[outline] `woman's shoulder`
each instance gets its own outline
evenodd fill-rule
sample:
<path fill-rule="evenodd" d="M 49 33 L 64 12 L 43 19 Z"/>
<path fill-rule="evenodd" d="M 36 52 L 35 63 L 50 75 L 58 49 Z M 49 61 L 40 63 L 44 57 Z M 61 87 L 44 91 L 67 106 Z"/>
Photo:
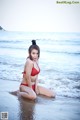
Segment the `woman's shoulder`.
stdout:
<path fill-rule="evenodd" d="M 27 57 L 26 64 L 30 64 L 33 65 L 34 64 L 33 61 L 28 58 Z"/>

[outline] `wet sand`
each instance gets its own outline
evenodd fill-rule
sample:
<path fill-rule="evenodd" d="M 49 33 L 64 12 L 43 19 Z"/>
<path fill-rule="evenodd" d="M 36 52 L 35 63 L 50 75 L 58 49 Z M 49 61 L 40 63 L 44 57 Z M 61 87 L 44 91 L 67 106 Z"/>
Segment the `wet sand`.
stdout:
<path fill-rule="evenodd" d="M 18 87 L 20 83 L 15 81 L 0 80 L 0 112 L 8 112 L 8 114 L 9 120 L 79 120 L 80 118 L 80 100 L 75 98 L 70 98 L 66 97 L 56 96 L 55 100 L 54 98 L 49 98 L 42 96 L 38 96 L 36 100 L 34 101 L 33 101 L 19 97 L 15 96 L 17 95 L 13 95 L 9 92 L 13 91 L 18 90 Z"/>

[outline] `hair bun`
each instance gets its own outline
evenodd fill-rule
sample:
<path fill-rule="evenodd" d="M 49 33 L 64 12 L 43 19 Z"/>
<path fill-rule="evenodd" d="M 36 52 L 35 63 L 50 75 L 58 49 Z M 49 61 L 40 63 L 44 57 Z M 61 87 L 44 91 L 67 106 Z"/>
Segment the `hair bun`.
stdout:
<path fill-rule="evenodd" d="M 32 40 L 32 45 L 36 45 L 36 40 Z"/>

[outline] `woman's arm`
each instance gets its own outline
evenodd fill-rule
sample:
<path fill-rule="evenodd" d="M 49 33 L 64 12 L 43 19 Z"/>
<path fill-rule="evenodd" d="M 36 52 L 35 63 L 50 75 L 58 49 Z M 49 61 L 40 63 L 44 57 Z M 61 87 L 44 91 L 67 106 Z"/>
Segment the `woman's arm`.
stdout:
<path fill-rule="evenodd" d="M 32 88 L 31 81 L 31 73 L 33 65 L 33 62 L 30 60 L 28 60 L 26 64 L 26 77 L 28 84 L 29 87 Z"/>
<path fill-rule="evenodd" d="M 35 90 L 36 94 L 39 94 L 38 85 L 38 81 L 39 83 L 38 78 L 38 74 L 35 82 Z"/>

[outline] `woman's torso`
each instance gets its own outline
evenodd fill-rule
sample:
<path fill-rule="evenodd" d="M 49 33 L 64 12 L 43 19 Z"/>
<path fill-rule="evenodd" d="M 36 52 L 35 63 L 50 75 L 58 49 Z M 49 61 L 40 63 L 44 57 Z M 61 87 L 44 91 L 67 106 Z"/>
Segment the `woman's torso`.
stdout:
<path fill-rule="evenodd" d="M 34 62 L 33 61 L 33 66 L 30 77 L 31 79 L 31 83 L 34 84 L 37 78 L 40 71 L 40 69 L 38 65 L 38 61 Z M 26 71 L 27 60 L 24 67 L 23 77 L 22 82 L 23 83 L 25 83 L 26 85 L 27 81 L 27 76 L 25 75 L 27 74 Z"/>

